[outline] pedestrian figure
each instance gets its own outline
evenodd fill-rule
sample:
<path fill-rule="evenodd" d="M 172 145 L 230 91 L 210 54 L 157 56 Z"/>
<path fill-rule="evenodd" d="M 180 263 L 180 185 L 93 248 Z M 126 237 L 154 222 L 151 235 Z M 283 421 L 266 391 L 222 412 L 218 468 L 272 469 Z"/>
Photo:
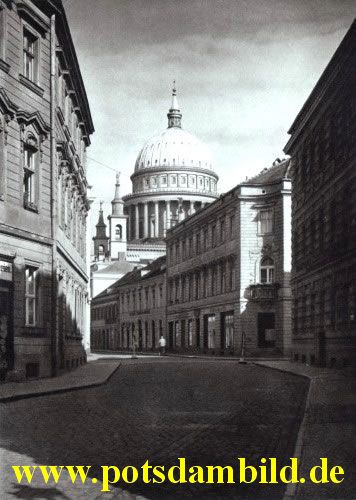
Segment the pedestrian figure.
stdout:
<path fill-rule="evenodd" d="M 165 354 L 166 341 L 163 335 L 162 334 L 159 340 L 159 352 L 160 356 Z"/>

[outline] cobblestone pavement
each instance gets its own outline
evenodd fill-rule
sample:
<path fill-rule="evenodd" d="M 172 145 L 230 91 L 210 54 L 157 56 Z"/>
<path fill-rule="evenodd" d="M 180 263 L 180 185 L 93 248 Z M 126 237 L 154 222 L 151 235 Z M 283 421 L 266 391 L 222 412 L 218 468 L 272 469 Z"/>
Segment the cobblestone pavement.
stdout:
<path fill-rule="evenodd" d="M 100 483 L 74 486 L 67 481 L 46 486 L 37 481 L 29 486 L 16 485 L 10 469 L 11 464 L 92 465 L 91 477 L 100 477 L 100 465 L 133 466 L 140 467 L 148 458 L 152 465 L 176 465 L 178 457 L 186 457 L 188 465 L 237 465 L 236 457 L 245 457 L 250 464 L 258 464 L 261 457 L 276 457 L 282 467 L 293 454 L 296 437 L 303 413 L 308 384 L 307 379 L 253 365 L 241 365 L 234 362 L 222 363 L 218 360 L 160 359 L 123 360 L 119 369 L 105 386 L 72 392 L 0 404 L 0 443 L 1 449 L 0 484 L 1 498 L 167 498 L 175 498 L 183 496 L 233 498 L 244 496 L 266 498 L 281 498 L 285 489 L 281 486 L 265 486 L 220 485 L 178 486 L 124 485 L 124 490 L 117 488 L 108 494 L 100 494 Z"/>

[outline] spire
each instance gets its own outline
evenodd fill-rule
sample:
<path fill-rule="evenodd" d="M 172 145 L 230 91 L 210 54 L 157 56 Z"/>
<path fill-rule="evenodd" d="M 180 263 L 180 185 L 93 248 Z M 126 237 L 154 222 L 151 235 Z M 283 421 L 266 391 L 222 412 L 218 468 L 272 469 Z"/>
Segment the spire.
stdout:
<path fill-rule="evenodd" d="M 173 83 L 172 94 L 172 100 L 171 107 L 167 115 L 168 119 L 168 128 L 177 127 L 177 128 L 181 128 L 181 121 L 182 115 L 179 108 L 177 97 L 176 83 L 174 79 Z"/>
<path fill-rule="evenodd" d="M 107 227 L 104 221 L 103 212 L 103 203 L 104 202 L 100 201 L 100 205 L 98 221 L 96 225 L 96 235 L 92 238 L 95 240 L 107 240 L 108 238 L 106 235 L 106 227 Z"/>
<path fill-rule="evenodd" d="M 114 200 L 120 200 L 120 177 L 121 173 L 117 171 L 116 176 L 115 193 Z"/>
<path fill-rule="evenodd" d="M 124 204 L 122 198 L 121 200 L 120 191 L 120 177 L 121 173 L 117 172 L 116 176 L 115 193 L 114 199 L 113 199 L 111 203 L 112 205 L 112 215 L 114 216 L 118 216 L 123 215 L 123 206 Z"/>
<path fill-rule="evenodd" d="M 100 207 L 99 211 L 98 224 L 97 222 L 96 227 L 106 227 L 106 225 L 104 221 L 103 214 L 103 201 L 100 201 Z"/>

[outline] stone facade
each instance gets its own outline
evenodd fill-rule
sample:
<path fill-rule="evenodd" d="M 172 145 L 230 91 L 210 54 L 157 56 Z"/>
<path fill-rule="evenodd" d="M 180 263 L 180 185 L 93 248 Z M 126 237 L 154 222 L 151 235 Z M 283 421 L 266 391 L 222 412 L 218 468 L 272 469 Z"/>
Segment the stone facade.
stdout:
<path fill-rule="evenodd" d="M 293 333 L 292 354 L 293 360 L 326 366 L 345 366 L 356 361 L 356 132 L 356 98 L 355 94 L 356 78 L 356 22 L 354 22 L 297 117 L 290 130 L 291 137 L 284 150 L 293 158 L 292 178 L 293 182 L 292 205 L 293 277 L 292 281 L 293 301 Z"/>
<path fill-rule="evenodd" d="M 291 263 L 290 254 L 290 206 L 291 186 L 288 161 L 277 162 L 273 167 L 264 171 L 258 176 L 237 186 L 204 209 L 180 223 L 167 233 L 167 336 L 168 350 L 229 354 L 264 355 L 288 353 L 290 330 L 290 296 L 289 279 Z"/>
<path fill-rule="evenodd" d="M 91 344 L 93 350 L 110 350 L 133 351 L 134 347 L 138 351 L 146 351 L 157 350 L 159 337 L 165 334 L 166 286 L 166 268 L 165 257 L 161 257 L 142 269 L 135 269 L 127 274 L 92 300 L 91 313 Z"/>
<path fill-rule="evenodd" d="M 33 0 L 20 1 L 0 1 L 0 260 L 0 319 L 1 377 L 9 380 L 54 375 L 60 370 L 73 367 L 85 361 L 85 353 L 82 343 L 86 328 L 87 277 L 86 262 L 86 218 L 88 209 L 85 154 L 93 128 L 89 107 L 66 17 L 61 1 L 45 2 Z"/>

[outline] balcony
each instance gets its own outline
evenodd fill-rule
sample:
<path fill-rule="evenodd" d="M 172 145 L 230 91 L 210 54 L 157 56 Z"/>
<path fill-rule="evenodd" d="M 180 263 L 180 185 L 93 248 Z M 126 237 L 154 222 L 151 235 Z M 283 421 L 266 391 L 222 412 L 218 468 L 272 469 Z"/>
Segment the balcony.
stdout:
<path fill-rule="evenodd" d="M 245 296 L 248 300 L 255 301 L 267 301 L 276 300 L 278 296 L 278 289 L 279 285 L 275 283 L 271 284 L 257 284 L 251 285 L 246 289 Z"/>

